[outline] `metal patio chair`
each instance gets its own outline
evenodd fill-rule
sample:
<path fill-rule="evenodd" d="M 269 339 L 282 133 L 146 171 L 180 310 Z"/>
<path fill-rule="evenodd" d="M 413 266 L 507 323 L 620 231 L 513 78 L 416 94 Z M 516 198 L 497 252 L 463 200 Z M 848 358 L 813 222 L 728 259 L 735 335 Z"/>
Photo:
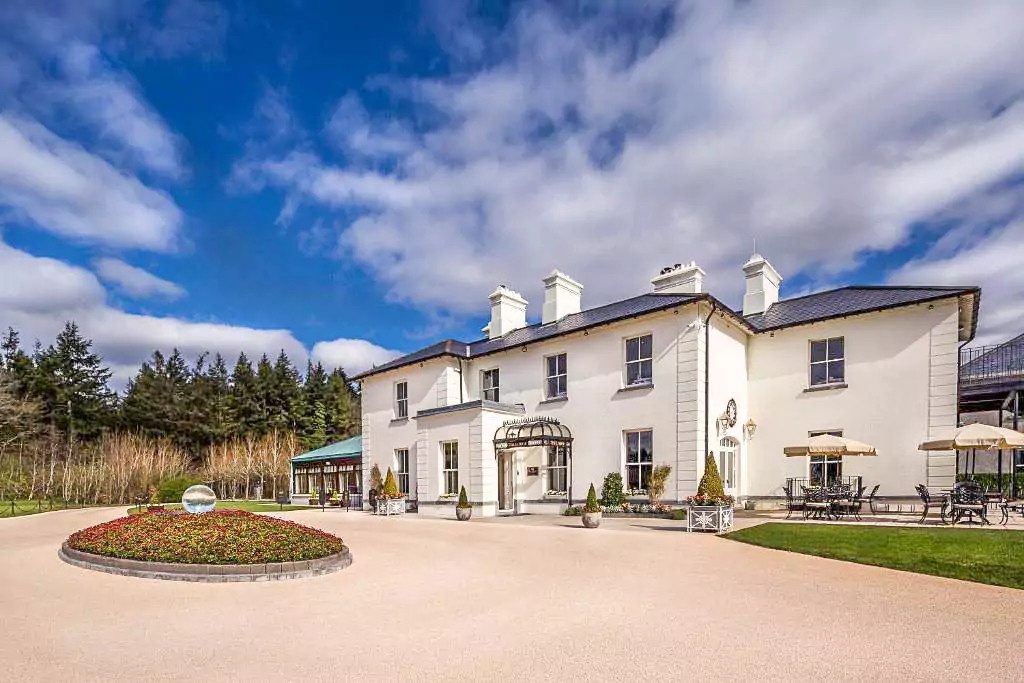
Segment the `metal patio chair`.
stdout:
<path fill-rule="evenodd" d="M 944 496 L 932 494 L 924 484 L 919 484 L 914 487 L 922 501 L 924 508 L 920 519 L 918 523 L 923 524 L 926 520 L 929 511 L 933 508 L 939 508 L 941 519 L 946 522 L 949 500 Z"/>

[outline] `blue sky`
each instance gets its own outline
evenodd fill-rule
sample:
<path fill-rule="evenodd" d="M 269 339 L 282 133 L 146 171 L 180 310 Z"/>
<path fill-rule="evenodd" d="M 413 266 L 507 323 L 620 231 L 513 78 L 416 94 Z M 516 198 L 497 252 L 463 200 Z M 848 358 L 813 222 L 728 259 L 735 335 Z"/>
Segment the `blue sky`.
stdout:
<path fill-rule="evenodd" d="M 736 306 L 743 287 L 740 267 L 756 243 L 784 276 L 787 296 L 848 283 L 978 284 L 984 287 L 980 341 L 997 342 L 1019 332 L 1024 313 L 1022 186 L 1024 155 L 1024 6 L 1016 2 L 883 4 L 778 2 L 436 2 L 166 2 L 14 0 L 0 9 L 0 266 L 0 321 L 48 344 L 65 319 L 76 318 L 123 380 L 154 348 L 275 354 L 282 347 L 301 363 L 308 357 L 355 371 L 444 337 L 475 339 L 487 318 L 487 293 L 506 282 L 530 299 L 530 318 L 540 317 L 541 278 L 556 267 L 584 283 L 584 306 L 645 292 L 662 264 L 696 260 L 707 272 L 709 290 Z"/>

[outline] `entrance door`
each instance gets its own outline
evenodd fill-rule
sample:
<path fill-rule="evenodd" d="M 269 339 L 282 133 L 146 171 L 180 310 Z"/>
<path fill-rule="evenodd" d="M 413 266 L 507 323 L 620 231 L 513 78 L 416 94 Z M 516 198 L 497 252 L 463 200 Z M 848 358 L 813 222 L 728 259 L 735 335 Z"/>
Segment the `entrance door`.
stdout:
<path fill-rule="evenodd" d="M 509 452 L 504 452 L 499 454 L 498 463 L 498 505 L 499 511 L 513 511 L 513 453 Z"/>

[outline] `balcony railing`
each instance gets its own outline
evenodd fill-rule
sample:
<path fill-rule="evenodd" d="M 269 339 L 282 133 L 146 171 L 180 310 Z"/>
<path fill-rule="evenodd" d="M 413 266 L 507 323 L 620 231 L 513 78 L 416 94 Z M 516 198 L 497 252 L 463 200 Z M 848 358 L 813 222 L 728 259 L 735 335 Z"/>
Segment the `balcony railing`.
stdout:
<path fill-rule="evenodd" d="M 961 385 L 1013 380 L 1018 379 L 1024 381 L 1024 337 L 1020 337 L 1009 342 L 995 346 L 982 346 L 962 349 L 960 353 L 960 361 L 959 380 Z"/>

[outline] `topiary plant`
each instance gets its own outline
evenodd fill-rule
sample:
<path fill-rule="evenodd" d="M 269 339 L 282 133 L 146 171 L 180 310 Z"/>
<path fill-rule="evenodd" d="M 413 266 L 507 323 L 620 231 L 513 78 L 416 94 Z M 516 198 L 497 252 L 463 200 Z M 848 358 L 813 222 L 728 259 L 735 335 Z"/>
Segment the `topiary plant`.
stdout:
<path fill-rule="evenodd" d="M 653 467 L 648 484 L 648 494 L 652 503 L 657 501 L 664 493 L 666 488 L 668 479 L 671 473 L 671 466 L 667 464 L 658 464 Z"/>
<path fill-rule="evenodd" d="M 626 500 L 623 490 L 622 474 L 618 472 L 610 472 L 605 476 L 602 489 L 601 502 L 605 507 L 620 507 Z"/>
<path fill-rule="evenodd" d="M 466 490 L 464 486 L 461 486 L 457 507 L 462 509 L 471 508 L 467 495 Z"/>
<path fill-rule="evenodd" d="M 723 485 L 713 453 L 709 452 L 706 459 L 705 470 L 698 487 L 697 496 L 708 498 L 715 500 L 721 500 L 725 499 L 725 495 Z"/>
<path fill-rule="evenodd" d="M 588 492 L 586 505 L 584 507 L 584 512 L 589 513 L 596 513 L 601 512 L 601 508 L 598 502 L 595 488 L 593 484 L 591 484 Z"/>
<path fill-rule="evenodd" d="M 384 498 L 391 499 L 396 499 L 401 497 L 394 475 L 390 467 L 388 467 L 386 478 L 384 482 L 382 494 Z"/>

